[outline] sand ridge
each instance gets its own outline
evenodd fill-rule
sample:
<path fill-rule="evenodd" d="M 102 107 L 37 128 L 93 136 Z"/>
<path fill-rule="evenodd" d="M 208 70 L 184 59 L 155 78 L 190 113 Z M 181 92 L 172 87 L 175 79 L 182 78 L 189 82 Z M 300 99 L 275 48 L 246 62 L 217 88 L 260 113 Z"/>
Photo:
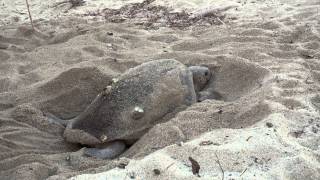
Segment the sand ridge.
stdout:
<path fill-rule="evenodd" d="M 225 172 L 224 176 L 230 178 L 259 179 L 316 179 L 320 177 L 319 162 L 319 95 L 320 53 L 319 1 L 287 1 L 281 0 L 273 2 L 260 2 L 240 1 L 239 11 L 231 10 L 229 15 L 238 16 L 235 20 L 224 25 L 207 27 L 192 27 L 188 30 L 161 28 L 157 30 L 147 30 L 143 27 L 128 23 L 118 24 L 94 22 L 90 23 L 80 18 L 67 18 L 60 20 L 52 20 L 38 24 L 37 28 L 47 36 L 35 33 L 25 26 L 3 26 L 0 35 L 0 125 L 0 178 L 5 179 L 62 179 L 85 173 L 94 173 L 106 171 L 102 174 L 80 176 L 76 179 L 123 177 L 134 176 L 138 179 L 194 179 L 188 159 L 191 155 L 201 166 L 200 173 L 201 179 L 221 179 L 221 170 L 216 161 L 218 157 Z M 77 116 L 102 88 L 110 83 L 112 79 L 128 69 L 147 61 L 161 58 L 173 58 L 187 65 L 206 65 L 216 73 L 214 78 L 207 88 L 218 94 L 218 98 L 198 103 L 175 115 L 164 118 L 162 123 L 154 127 L 123 155 L 132 159 L 125 169 L 114 168 L 127 159 L 101 160 L 81 156 L 82 147 L 66 143 L 62 138 L 63 127 L 49 122 L 44 112 L 51 112 L 64 119 Z M 154 169 L 160 169 L 160 175 L 154 174 Z"/>

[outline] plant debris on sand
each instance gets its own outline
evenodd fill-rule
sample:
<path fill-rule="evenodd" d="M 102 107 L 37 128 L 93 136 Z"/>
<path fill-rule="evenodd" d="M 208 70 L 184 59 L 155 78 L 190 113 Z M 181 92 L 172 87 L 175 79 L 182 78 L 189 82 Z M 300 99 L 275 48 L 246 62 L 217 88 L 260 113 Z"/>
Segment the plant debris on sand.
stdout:
<path fill-rule="evenodd" d="M 128 21 L 132 22 L 137 25 L 142 25 L 149 29 L 155 29 L 161 27 L 172 27 L 183 28 L 188 27 L 192 25 L 219 25 L 224 24 L 225 15 L 221 12 L 230 9 L 228 8 L 219 10 L 211 9 L 205 14 L 202 12 L 195 14 L 189 12 L 183 11 L 179 12 L 175 12 L 167 7 L 163 6 L 155 5 L 150 4 L 156 0 L 146 0 L 141 3 L 135 3 L 129 4 L 124 6 L 119 9 L 112 9 L 108 8 L 104 9 L 100 12 L 92 12 L 85 14 L 88 16 L 95 16 L 100 15 L 104 16 L 107 21 L 117 23 Z"/>

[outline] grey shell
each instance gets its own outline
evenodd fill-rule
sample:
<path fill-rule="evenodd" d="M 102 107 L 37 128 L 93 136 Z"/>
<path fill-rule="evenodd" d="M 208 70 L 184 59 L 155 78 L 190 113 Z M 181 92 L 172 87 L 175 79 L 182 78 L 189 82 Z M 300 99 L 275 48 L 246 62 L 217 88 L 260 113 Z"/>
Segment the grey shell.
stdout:
<path fill-rule="evenodd" d="M 119 77 L 117 81 L 112 86 L 109 93 L 105 95 L 98 106 L 89 114 L 84 118 L 75 118 L 70 127 L 73 129 L 79 129 L 88 133 L 99 139 L 101 136 L 105 137 L 107 142 L 115 140 L 135 140 L 140 137 L 161 118 L 167 114 L 174 111 L 178 107 L 191 105 L 196 102 L 196 95 L 193 83 L 192 72 L 183 64 L 175 60 L 169 59 L 146 62 L 129 70 Z"/>

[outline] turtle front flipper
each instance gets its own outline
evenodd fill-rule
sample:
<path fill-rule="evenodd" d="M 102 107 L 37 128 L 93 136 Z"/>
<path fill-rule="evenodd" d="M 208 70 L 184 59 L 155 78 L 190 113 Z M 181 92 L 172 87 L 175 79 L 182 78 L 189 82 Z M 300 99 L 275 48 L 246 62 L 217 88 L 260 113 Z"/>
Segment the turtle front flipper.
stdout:
<path fill-rule="evenodd" d="M 112 159 L 117 157 L 124 152 L 126 148 L 126 144 L 122 141 L 113 141 L 115 142 L 111 142 L 105 145 L 101 148 L 87 148 L 83 151 L 85 155 L 101 159 Z"/>

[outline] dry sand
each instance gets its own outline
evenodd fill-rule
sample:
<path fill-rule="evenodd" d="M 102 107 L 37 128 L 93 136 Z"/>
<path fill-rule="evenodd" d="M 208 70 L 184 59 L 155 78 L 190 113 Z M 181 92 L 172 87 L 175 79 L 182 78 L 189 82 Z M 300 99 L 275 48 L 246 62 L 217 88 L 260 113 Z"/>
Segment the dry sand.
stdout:
<path fill-rule="evenodd" d="M 221 17 L 220 25 L 208 25 L 210 17 L 201 22 L 202 26 L 195 26 L 180 28 L 161 27 L 149 19 L 143 19 L 146 23 L 136 25 L 141 18 L 137 16 L 122 23 L 109 23 L 94 21 L 104 18 L 102 13 L 88 17 L 87 9 L 92 8 L 94 12 L 111 6 L 100 1 L 89 1 L 86 5 L 74 8 L 63 14 L 63 9 L 52 9 L 50 5 L 55 2 L 31 1 L 36 26 L 39 32 L 32 31 L 27 23 L 26 14 L 12 13 L 12 8 L 4 7 L 9 1 L 1 0 L 0 5 L 1 29 L 0 38 L 0 179 L 66 179 L 77 175 L 84 174 L 71 179 L 128 179 L 132 177 L 139 179 L 313 179 L 320 179 L 320 62 L 320 4 L 319 0 L 227 1 L 215 1 L 211 4 L 216 8 L 233 7 L 213 18 Z M 118 159 L 112 160 L 101 160 L 82 156 L 82 146 L 66 143 L 62 137 L 63 127 L 48 120 L 44 113 L 49 112 L 66 119 L 76 116 L 85 108 L 101 89 L 110 83 L 112 79 L 130 68 L 145 62 L 163 58 L 174 58 L 187 65 L 207 65 L 216 75 L 207 88 L 211 91 L 219 94 L 218 99 L 209 99 L 191 106 L 172 117 L 167 117 L 168 121 L 155 126 Z M 153 5 L 161 3 L 176 10 L 186 9 L 190 13 L 206 12 L 203 8 L 208 5 L 200 1 L 185 2 L 180 1 L 154 1 Z M 200 165 L 199 176 L 193 174 L 190 156 Z M 16 2 L 14 8 L 25 11 L 22 0 Z"/>

